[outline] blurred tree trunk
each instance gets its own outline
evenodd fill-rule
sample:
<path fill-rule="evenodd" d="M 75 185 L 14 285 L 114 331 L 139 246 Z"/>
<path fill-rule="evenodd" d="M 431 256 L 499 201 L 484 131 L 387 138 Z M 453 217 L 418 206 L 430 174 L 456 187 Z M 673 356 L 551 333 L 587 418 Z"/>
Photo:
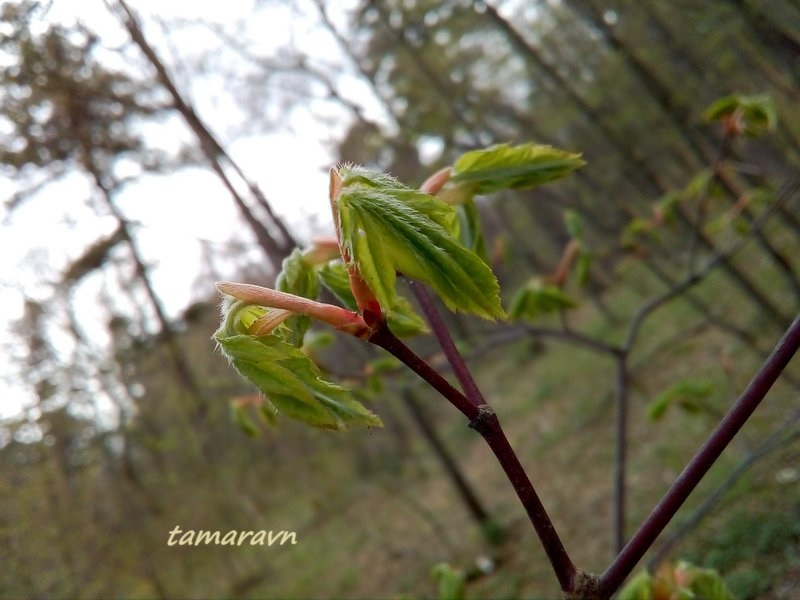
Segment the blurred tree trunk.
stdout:
<path fill-rule="evenodd" d="M 176 340 L 173 328 L 151 283 L 147 272 L 147 268 L 141 256 L 125 219 L 117 209 L 112 197 L 112 186 L 109 175 L 103 175 L 91 158 L 91 147 L 87 145 L 84 148 L 84 167 L 91 176 L 106 206 L 117 222 L 118 229 L 129 250 L 138 277 L 143 286 L 160 327 L 159 335 L 165 344 L 175 373 L 180 384 L 189 394 L 193 405 L 187 407 L 196 422 L 201 422 L 205 415 L 206 408 L 201 388 Z"/>
<path fill-rule="evenodd" d="M 731 0 L 731 4 L 741 13 L 744 24 L 778 64 L 782 64 L 797 86 L 800 86 L 800 38 L 797 31 L 786 30 L 782 28 L 780 24 L 773 21 L 764 13 L 746 0 Z M 795 97 L 800 98 L 800 93 L 795 88 Z"/>
<path fill-rule="evenodd" d="M 519 53 L 529 60 L 558 87 L 602 135 L 603 140 L 614 149 L 624 160 L 623 164 L 627 174 L 636 179 L 649 195 L 660 195 L 668 190 L 669 186 L 662 176 L 651 168 L 646 159 L 631 147 L 628 140 L 624 140 L 608 123 L 604 115 L 590 105 L 575 89 L 565 76 L 560 73 L 556 67 L 549 62 L 535 46 L 527 42 L 514 26 L 502 17 L 494 7 L 486 4 L 486 14 L 506 36 Z"/>
<path fill-rule="evenodd" d="M 509 38 L 517 49 L 533 60 L 542 70 L 566 92 L 568 96 L 594 124 L 612 144 L 624 159 L 626 164 L 634 166 L 634 172 L 643 176 L 651 189 L 659 194 L 664 193 L 669 188 L 660 175 L 651 169 L 647 161 L 637 155 L 626 141 L 620 138 L 614 130 L 605 123 L 604 117 L 586 103 L 570 84 L 541 54 L 535 47 L 527 42 L 512 25 L 505 20 L 491 5 L 486 5 L 486 13 Z M 787 322 L 786 317 L 746 274 L 729 262 L 725 262 L 723 268 L 745 293 L 769 318 L 782 328 Z M 676 211 L 680 223 L 692 233 L 705 249 L 712 251 L 716 248 L 714 242 L 704 233 L 680 210 Z"/>
<path fill-rule="evenodd" d="M 633 47 L 617 34 L 616 30 L 608 25 L 591 0 L 568 0 L 567 4 L 574 13 L 588 23 L 595 30 L 601 34 L 603 41 L 621 57 L 627 67 L 660 108 L 664 116 L 673 126 L 691 150 L 691 158 L 687 157 L 686 164 L 689 169 L 696 170 L 712 160 L 712 151 L 708 143 L 707 136 L 697 129 L 694 123 L 691 110 L 679 104 L 670 89 L 638 55 Z"/>

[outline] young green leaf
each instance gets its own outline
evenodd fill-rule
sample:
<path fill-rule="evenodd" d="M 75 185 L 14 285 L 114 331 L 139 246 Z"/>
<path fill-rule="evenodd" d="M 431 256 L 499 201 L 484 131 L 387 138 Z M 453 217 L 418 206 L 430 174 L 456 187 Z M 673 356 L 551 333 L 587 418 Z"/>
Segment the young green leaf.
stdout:
<path fill-rule="evenodd" d="M 400 272 L 406 276 L 429 284 L 451 310 L 459 310 L 491 319 L 505 316 L 499 299 L 499 285 L 490 268 L 473 252 L 465 247 L 453 236 L 452 231 L 456 216 L 453 208 L 435 197 L 407 188 L 392 178 L 353 167 L 340 167 L 341 183 L 333 202 L 343 252 L 356 266 L 359 273 L 386 312 L 391 315 L 396 303 L 396 273 Z"/>
<path fill-rule="evenodd" d="M 457 219 L 453 207 L 424 192 L 407 187 L 390 175 L 355 165 L 343 165 L 338 168 L 337 172 L 341 179 L 342 190 L 359 188 L 364 189 L 370 189 L 387 195 L 413 208 L 448 230 L 454 230 Z"/>
<path fill-rule="evenodd" d="M 685 199 L 680 193 L 674 192 L 668 192 L 655 201 L 653 207 L 654 213 L 661 222 L 668 224 L 674 222 L 678 205 Z"/>
<path fill-rule="evenodd" d="M 387 323 L 394 334 L 401 338 L 405 338 L 430 332 L 425 321 L 414 309 L 409 301 L 405 297 L 397 296 L 392 311 L 387 317 Z M 318 271 L 319 277 L 325 287 L 341 302 L 343 306 L 352 310 L 356 310 L 356 302 L 351 290 L 347 270 L 343 263 L 338 260 L 327 264 Z"/>
<path fill-rule="evenodd" d="M 352 293 L 347 269 L 341 261 L 334 261 L 325 265 L 316 272 L 321 282 L 334 296 L 344 307 L 350 310 L 356 310 L 356 301 Z"/>
<path fill-rule="evenodd" d="M 299 296 L 251 284 L 228 282 L 217 282 L 216 286 L 221 293 L 236 300 L 226 300 L 225 305 L 223 330 L 229 335 L 240 333 L 262 336 L 270 333 L 281 324 L 281 320 L 296 314 L 305 315 L 334 327 L 339 330 L 358 337 L 363 337 L 369 334 L 369 327 L 359 315 L 339 306 L 319 302 Z M 269 308 L 269 312 L 265 312 L 248 327 L 243 327 L 239 314 L 244 310 L 251 310 L 250 305 Z"/>
<path fill-rule="evenodd" d="M 564 213 L 564 219 L 567 230 L 571 238 L 577 241 L 583 241 L 583 226 L 582 219 L 579 213 L 572 209 L 567 209 Z"/>
<path fill-rule="evenodd" d="M 671 400 L 666 394 L 661 394 L 649 404 L 647 414 L 649 420 L 655 422 L 661 420 L 669 407 Z"/>
<path fill-rule="evenodd" d="M 268 308 L 231 299 L 223 306 L 224 321 L 222 326 L 229 335 L 238 334 L 261 336 L 273 334 L 278 335 L 285 339 L 291 335 L 291 331 L 282 325 L 294 313 L 286 310 Z"/>
<path fill-rule="evenodd" d="M 693 177 L 681 192 L 681 200 L 689 200 L 703 197 L 708 193 L 709 187 L 714 177 L 713 171 L 710 169 L 703 169 Z"/>
<path fill-rule="evenodd" d="M 313 265 L 306 261 L 303 253 L 299 248 L 295 249 L 282 263 L 282 270 L 277 277 L 276 289 L 280 291 L 311 299 L 316 299 L 319 292 L 319 282 Z M 298 347 L 302 347 L 304 337 L 312 322 L 309 317 L 302 315 L 295 315 L 288 319 L 287 341 Z"/>
<path fill-rule="evenodd" d="M 343 430 L 353 426 L 382 426 L 381 420 L 352 398 L 346 389 L 320 378 L 320 372 L 307 355 L 297 348 L 274 335 L 259 337 L 248 335 L 227 335 L 221 328 L 215 334 L 215 339 L 235 369 L 261 391 L 278 412 L 315 427 L 336 430 Z"/>
<path fill-rule="evenodd" d="M 244 334 L 250 334 L 250 330 L 254 323 L 268 313 L 269 309 L 255 305 L 248 305 L 231 301 L 230 305 L 225 309 L 226 320 L 231 321 L 227 324 L 233 331 Z"/>
<path fill-rule="evenodd" d="M 471 151 L 464 154 L 454 164 L 450 179 L 454 183 L 470 184 L 473 194 L 488 194 L 505 189 L 524 189 L 537 186 L 563 177 L 585 164 L 579 154 L 567 152 L 546 145 L 528 144 L 513 147 L 506 144 L 500 144 L 486 149 Z"/>
<path fill-rule="evenodd" d="M 690 581 L 689 588 L 693 594 L 692 598 L 712 598 L 718 600 L 733 600 L 733 596 L 727 587 L 722 577 L 716 570 L 712 569 L 697 567 L 685 562 L 680 562 L 676 568 L 684 572 Z"/>
<path fill-rule="evenodd" d="M 468 248 L 472 250 L 483 260 L 488 263 L 485 241 L 482 231 L 479 213 L 473 198 L 460 204 L 458 204 L 456 208 L 459 221 L 459 236 L 462 243 Z"/>
<path fill-rule="evenodd" d="M 772 99 L 768 94 L 754 95 L 743 95 L 735 94 L 715 100 L 704 112 L 703 116 L 706 120 L 713 121 L 721 120 L 731 116 L 738 112 L 743 122 L 745 133 L 750 136 L 757 136 L 765 131 L 774 129 L 777 123 L 777 113 Z"/>
<path fill-rule="evenodd" d="M 289 256 L 285 258 L 282 264 L 282 269 L 277 278 L 276 287 L 277 290 L 311 299 L 316 299 L 319 291 L 319 283 L 315 273 L 314 266 L 305 259 L 304 254 L 299 248 L 295 248 Z"/>
<path fill-rule="evenodd" d="M 431 568 L 431 576 L 439 581 L 438 596 L 438 600 L 461 600 L 465 597 L 466 585 L 466 576 L 463 570 L 454 568 L 446 563 L 440 563 Z"/>
<path fill-rule="evenodd" d="M 265 423 L 273 427 L 277 425 L 277 418 L 278 410 L 268 399 L 264 398 L 262 403 L 259 408 L 259 415 Z"/>
<path fill-rule="evenodd" d="M 647 238 L 655 241 L 659 241 L 659 236 L 656 228 L 656 224 L 649 220 L 642 217 L 637 216 L 630 221 L 623 230 L 620 236 L 620 242 L 623 248 L 628 249 L 634 249 L 639 247 L 641 240 Z"/>
<path fill-rule="evenodd" d="M 429 333 L 429 328 L 423 317 L 416 312 L 408 299 L 398 296 L 395 301 L 392 313 L 388 314 L 387 321 L 390 330 L 398 337 L 403 338 L 407 338 L 423 334 Z"/>
<path fill-rule="evenodd" d="M 534 319 L 541 314 L 555 312 L 559 310 L 574 308 L 578 306 L 578 302 L 558 287 L 544 282 L 540 279 L 534 278 L 519 289 L 512 300 L 509 315 L 513 319 L 519 319 L 523 318 Z"/>
<path fill-rule="evenodd" d="M 589 281 L 591 271 L 592 259 L 592 253 L 582 247 L 576 261 L 575 271 L 577 283 L 581 286 L 585 286 Z"/>

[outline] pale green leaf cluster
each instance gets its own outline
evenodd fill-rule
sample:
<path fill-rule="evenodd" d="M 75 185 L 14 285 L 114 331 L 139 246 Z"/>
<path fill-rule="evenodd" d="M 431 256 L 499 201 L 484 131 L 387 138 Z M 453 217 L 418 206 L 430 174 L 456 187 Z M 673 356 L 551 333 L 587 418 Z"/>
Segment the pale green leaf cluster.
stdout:
<path fill-rule="evenodd" d="M 733 600 L 733 596 L 718 572 L 712 569 L 700 568 L 682 560 L 674 569 L 669 565 L 665 565 L 655 574 L 651 574 L 646 571 L 642 571 L 632 578 L 618 593 L 617 600 Z"/>
<path fill-rule="evenodd" d="M 355 167 L 341 167 L 342 188 L 335 204 L 342 243 L 351 260 L 385 311 L 391 315 L 396 305 L 396 278 L 397 272 L 430 285 L 450 309 L 475 314 L 485 318 L 500 318 L 505 315 L 500 302 L 499 285 L 491 270 L 476 253 L 464 246 L 453 234 L 456 217 L 455 209 L 437 198 L 406 187 L 390 177 Z"/>
<path fill-rule="evenodd" d="M 521 189 L 556 179 L 583 164 L 578 156 L 548 147 L 531 144 L 517 147 L 500 146 L 463 155 L 453 169 L 453 180 L 465 195 L 453 204 L 405 186 L 389 175 L 350 165 L 342 166 L 336 171 L 331 200 L 342 254 L 347 262 L 335 261 L 319 264 L 327 259 L 296 250 L 284 260 L 276 285 L 280 292 L 315 300 L 324 284 L 348 310 L 358 310 L 351 286 L 349 269 L 355 268 L 386 314 L 389 327 L 398 337 L 428 332 L 425 322 L 396 290 L 398 273 L 430 285 L 451 310 L 462 311 L 490 319 L 506 317 L 500 302 L 500 286 L 485 260 L 485 245 L 473 196 L 506 188 Z M 311 322 L 307 316 L 237 302 L 227 307 L 223 324 L 214 337 L 237 371 L 254 384 L 266 398 L 260 412 L 270 423 L 279 413 L 317 427 L 338 430 L 353 426 L 381 426 L 380 419 L 351 397 L 347 390 L 320 377 L 319 369 L 301 349 Z M 543 288 L 534 304 L 541 310 L 571 306 L 573 301 L 557 289 Z M 242 406 L 236 405 L 233 416 L 248 433 L 254 432 Z"/>
<path fill-rule="evenodd" d="M 713 121 L 722 119 L 739 111 L 745 127 L 745 133 L 750 136 L 757 136 L 768 130 L 773 130 L 777 123 L 777 112 L 771 96 L 767 94 L 749 95 L 734 94 L 719 99 L 714 102 L 704 111 L 703 116 L 706 120 Z"/>
<path fill-rule="evenodd" d="M 488 194 L 507 189 L 524 189 L 534 187 L 561 178 L 585 164 L 579 154 L 567 152 L 547 145 L 527 144 L 516 146 L 501 144 L 484 149 L 467 152 L 455 162 L 451 176 L 451 182 L 469 184 L 470 191 L 474 194 Z"/>
<path fill-rule="evenodd" d="M 265 395 L 266 408 L 316 427 L 335 430 L 342 430 L 355 426 L 382 426 L 381 419 L 352 398 L 348 390 L 321 378 L 319 370 L 304 352 L 274 335 L 259 337 L 241 334 L 228 335 L 220 328 L 214 338 L 235 369 L 258 388 Z"/>

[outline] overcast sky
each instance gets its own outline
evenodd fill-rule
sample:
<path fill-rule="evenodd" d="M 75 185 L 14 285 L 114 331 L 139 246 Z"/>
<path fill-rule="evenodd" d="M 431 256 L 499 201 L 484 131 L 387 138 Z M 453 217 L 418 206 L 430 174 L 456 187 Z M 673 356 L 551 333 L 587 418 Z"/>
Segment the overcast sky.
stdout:
<path fill-rule="evenodd" d="M 192 62 L 220 42 L 200 27 L 181 27 L 165 32 L 163 25 L 179 19 L 204 19 L 245 37 L 253 51 L 265 57 L 290 43 L 302 43 L 303 49 L 322 58 L 326 64 L 344 63 L 333 40 L 317 26 L 312 4 L 268 3 L 254 15 L 251 1 L 208 2 L 129 0 L 132 7 L 140 14 L 148 37 L 174 73 L 207 125 L 218 134 L 246 174 L 262 188 L 273 207 L 300 233 L 309 221 L 324 230 L 330 223 L 327 195 L 327 170 L 331 165 L 333 144 L 347 128 L 346 114 L 319 103 L 285 113 L 273 134 L 231 135 L 234 131 L 248 130 L 239 101 L 221 78 L 194 76 Z M 110 217 L 98 217 L 87 201 L 92 190 L 83 176 L 75 174 L 45 188 L 11 216 L 0 212 L 0 333 L 5 339 L 5 358 L 0 365 L 0 418 L 18 414 L 29 396 L 16 382 L 18 376 L 9 354 L 20 356 L 21 348 L 9 347 L 8 324 L 21 317 L 25 295 L 41 300 L 49 296 L 60 269 L 80 255 L 93 240 L 112 231 L 116 224 Z M 224 243 L 242 229 L 230 197 L 210 170 L 189 169 L 171 176 L 148 176 L 116 197 L 125 216 L 136 223 L 139 247 L 151 267 L 151 280 L 172 318 L 191 302 L 214 293 L 209 283 L 205 290 L 195 287 L 200 261 L 199 238 L 213 246 Z M 47 18 L 67 24 L 78 19 L 99 35 L 104 45 L 116 48 L 128 40 L 125 32 L 100 0 L 80 2 L 81 14 L 75 14 L 76 2 L 54 0 Z M 77 291 L 88 332 L 101 340 L 106 315 L 97 305 L 96 295 L 103 282 L 88 280 Z M 178 120 L 144 128 L 150 146 L 175 149 L 181 140 L 193 140 Z M 383 118 L 358 77 L 342 75 L 340 83 L 342 91 L 362 103 L 372 119 Z M 4 201 L 13 194 L 18 182 L 0 176 L 0 200 Z M 347 3 L 336 2 L 334 17 L 343 28 Z M 69 344 L 64 336 L 54 335 L 55 343 Z M 233 54 L 228 69 L 237 69 Z M 120 60 L 109 53 L 109 61 Z"/>

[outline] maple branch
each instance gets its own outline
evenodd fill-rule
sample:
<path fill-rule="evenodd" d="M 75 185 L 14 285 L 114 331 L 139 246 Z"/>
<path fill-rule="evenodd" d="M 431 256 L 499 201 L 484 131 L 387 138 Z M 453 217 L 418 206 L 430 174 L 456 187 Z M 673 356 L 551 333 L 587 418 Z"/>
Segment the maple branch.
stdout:
<path fill-rule="evenodd" d="M 493 409 L 486 404 L 477 405 L 456 389 L 423 359 L 417 355 L 392 333 L 385 322 L 373 329 L 368 341 L 385 349 L 409 367 L 450 402 L 469 419 L 469 427 L 480 433 L 496 457 L 524 507 L 548 557 L 562 590 L 569 595 L 593 585 L 595 580 L 581 571 L 574 565 L 566 551 L 560 538 L 530 479 L 511 446 Z"/>
<path fill-rule="evenodd" d="M 620 585 L 638 563 L 723 451 L 749 418 L 774 384 L 784 369 L 800 347 L 800 316 L 798 316 L 742 394 L 696 454 L 687 465 L 658 504 L 599 579 L 600 595 L 610 596 Z"/>

